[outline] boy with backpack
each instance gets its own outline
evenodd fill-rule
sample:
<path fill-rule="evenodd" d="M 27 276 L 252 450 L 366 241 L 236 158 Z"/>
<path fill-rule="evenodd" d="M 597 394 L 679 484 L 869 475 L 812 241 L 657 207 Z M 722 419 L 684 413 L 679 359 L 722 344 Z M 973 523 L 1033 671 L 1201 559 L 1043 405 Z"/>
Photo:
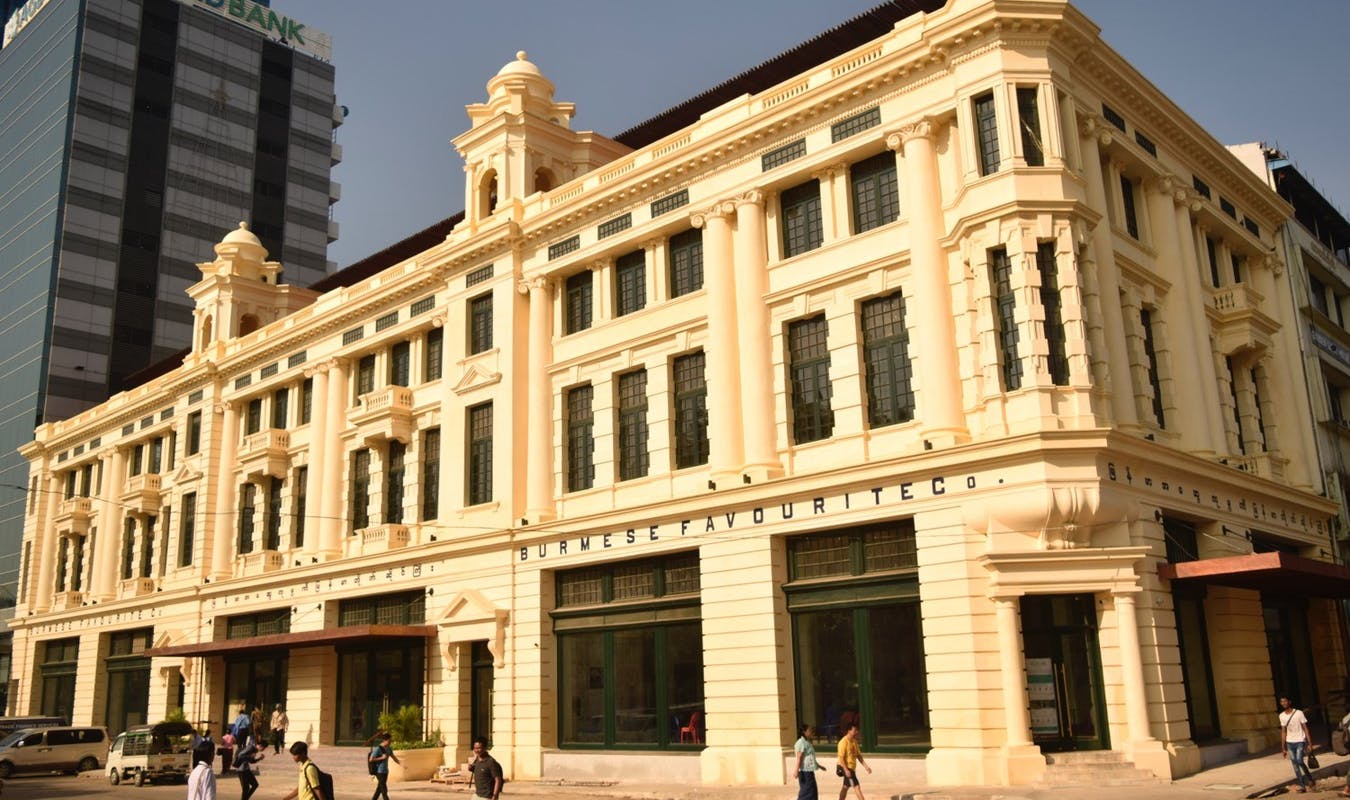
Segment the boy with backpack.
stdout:
<path fill-rule="evenodd" d="M 368 756 L 368 766 L 370 773 L 377 779 L 377 786 L 370 800 L 379 800 L 382 796 L 384 800 L 390 800 L 387 788 L 390 758 L 396 763 L 402 763 L 394 754 L 391 745 L 391 735 L 385 731 L 378 735 L 378 743 L 373 747 Z"/>
<path fill-rule="evenodd" d="M 288 793 L 282 800 L 334 800 L 331 775 L 322 771 L 308 758 L 307 745 L 304 741 L 296 741 L 289 749 L 294 761 L 299 765 L 297 788 Z"/>

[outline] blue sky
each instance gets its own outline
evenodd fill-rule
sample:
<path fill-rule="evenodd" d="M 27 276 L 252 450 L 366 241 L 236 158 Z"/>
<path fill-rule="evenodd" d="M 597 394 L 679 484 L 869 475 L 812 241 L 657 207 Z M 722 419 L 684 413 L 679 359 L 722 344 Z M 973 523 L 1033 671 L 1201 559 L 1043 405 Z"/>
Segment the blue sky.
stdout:
<path fill-rule="evenodd" d="M 449 140 L 468 128 L 464 105 L 484 101 L 486 80 L 523 48 L 557 87 L 556 99 L 578 104 L 574 127 L 614 135 L 875 5 L 875 0 L 687 0 L 677 4 L 644 0 L 516 0 L 507 4 L 464 0 L 398 0 L 389 3 L 273 0 L 272 7 L 332 36 L 339 102 L 351 111 L 337 135 L 345 156 L 333 175 L 344 187 L 334 215 L 341 225 L 341 238 L 330 246 L 329 258 L 345 266 L 461 209 L 464 172 Z M 1350 52 L 1343 39 L 1350 30 L 1350 0 L 1081 0 L 1075 4 L 1100 26 L 1105 40 L 1223 143 L 1262 141 L 1281 147 L 1344 213 L 1350 213 Z"/>

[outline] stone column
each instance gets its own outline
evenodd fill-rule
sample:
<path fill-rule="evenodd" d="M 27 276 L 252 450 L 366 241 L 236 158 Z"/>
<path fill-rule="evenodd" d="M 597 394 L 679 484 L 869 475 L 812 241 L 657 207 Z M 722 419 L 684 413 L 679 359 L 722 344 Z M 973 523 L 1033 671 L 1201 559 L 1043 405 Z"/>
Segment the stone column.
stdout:
<path fill-rule="evenodd" d="M 1126 748 L 1136 767 L 1153 771 L 1157 777 L 1171 779 L 1171 757 L 1160 740 L 1153 737 L 1150 724 L 1139 637 L 1135 594 L 1128 591 L 1117 591 L 1112 593 L 1114 600 L 1128 735 L 1130 740 Z"/>
<path fill-rule="evenodd" d="M 906 205 L 909 217 L 910 267 L 915 302 L 911 307 L 917 319 L 916 329 L 924 332 L 917 346 L 916 371 L 919 378 L 918 417 L 922 422 L 921 436 L 926 440 L 949 444 L 969 439 L 962 396 L 947 256 L 939 242 L 945 233 L 935 145 L 935 124 L 927 118 L 904 126 L 886 137 L 888 148 L 904 150 Z"/>
<path fill-rule="evenodd" d="M 346 523 L 343 509 L 344 465 L 346 455 L 340 433 L 345 429 L 348 388 L 348 365 L 346 360 L 335 358 L 328 362 L 326 396 L 323 429 L 325 437 L 329 440 L 324 455 L 321 509 L 319 551 L 325 559 L 341 556 L 341 536 Z"/>
<path fill-rule="evenodd" d="M 1109 393 L 1112 415 L 1117 426 L 1138 427 L 1139 419 L 1134 404 L 1134 390 L 1125 333 L 1126 329 L 1120 302 L 1120 285 L 1115 265 L 1108 207 L 1098 141 L 1109 143 L 1112 137 L 1096 116 L 1082 118 L 1080 143 L 1089 205 L 1104 216 L 1091 231 L 1092 263 L 1084 265 L 1086 270 L 1094 269 L 1099 289 L 1099 302 L 1107 349 L 1107 359 L 1111 384 L 1101 387 Z"/>
<path fill-rule="evenodd" d="M 91 557 L 91 600 L 104 601 L 112 599 L 115 595 L 118 576 L 116 560 L 122 519 L 120 496 L 125 478 L 125 455 L 116 447 L 109 447 L 100 453 L 104 466 L 103 478 L 100 495 L 97 529 L 98 534 Z"/>
<path fill-rule="evenodd" d="M 1002 698 L 1005 717 L 1005 784 L 1014 785 L 1032 783 L 1045 772 L 1045 759 L 1039 748 L 1031 741 L 1030 730 L 1029 697 L 1026 691 L 1022 644 L 1019 628 L 1019 597 L 995 597 L 994 601 L 999 650 Z"/>
<path fill-rule="evenodd" d="M 237 516 L 236 490 L 234 473 L 238 443 L 238 423 L 239 411 L 233 403 L 223 402 L 214 406 L 212 410 L 222 418 L 219 423 L 222 427 L 217 465 L 214 512 L 212 516 L 212 554 L 209 569 L 210 576 L 217 580 L 230 577 L 232 573 L 231 525 Z"/>
<path fill-rule="evenodd" d="M 1200 396 L 1205 408 L 1215 410 L 1222 408 L 1218 385 L 1210 327 L 1205 310 L 1209 303 L 1209 293 L 1201 283 L 1201 271 L 1195 245 L 1194 226 L 1189 212 L 1199 209 L 1198 193 L 1172 176 L 1173 211 L 1175 223 L 1176 243 L 1180 256 L 1184 294 L 1191 312 L 1189 316 L 1196 345 L 1200 371 L 1193 373 L 1199 384 Z M 1207 413 L 1209 445 L 1214 452 L 1224 452 L 1227 436 L 1221 413 Z"/>
<path fill-rule="evenodd" d="M 733 244 L 734 252 L 741 393 L 745 441 L 744 472 L 757 482 L 783 475 L 776 439 L 776 422 L 770 316 L 765 298 L 768 290 L 766 235 L 763 193 L 752 190 L 735 200 L 737 221 Z"/>
<path fill-rule="evenodd" d="M 330 364 L 317 365 L 305 371 L 305 376 L 313 380 L 310 420 L 308 469 L 305 489 L 306 501 L 305 537 L 303 551 L 312 558 L 318 553 L 322 526 L 322 500 L 324 496 L 325 478 L 329 433 L 327 426 L 328 393 Z"/>
<path fill-rule="evenodd" d="M 39 534 L 41 543 L 36 552 L 38 575 L 35 592 L 30 605 L 36 612 L 51 609 L 55 582 L 56 565 L 59 559 L 58 540 L 53 519 L 60 507 L 64 493 L 60 476 L 50 472 L 45 478 L 45 488 L 50 499 L 47 505 L 47 513 L 41 516 Z M 43 481 L 38 482 L 42 487 Z"/>
<path fill-rule="evenodd" d="M 553 497 L 553 452 L 552 389 L 548 369 L 551 357 L 553 287 L 546 278 L 536 277 L 519 283 L 518 291 L 529 296 L 527 377 L 526 478 L 526 518 L 530 524 L 550 520 L 555 516 Z"/>
<path fill-rule="evenodd" d="M 713 482 L 739 481 L 739 471 L 745 463 L 741 414 L 741 382 L 731 217 L 736 211 L 732 202 L 719 201 L 706 211 L 693 215 L 693 225 L 704 229 L 704 284 L 707 294 L 708 345 L 706 349 L 708 433 L 710 445 L 710 471 Z"/>

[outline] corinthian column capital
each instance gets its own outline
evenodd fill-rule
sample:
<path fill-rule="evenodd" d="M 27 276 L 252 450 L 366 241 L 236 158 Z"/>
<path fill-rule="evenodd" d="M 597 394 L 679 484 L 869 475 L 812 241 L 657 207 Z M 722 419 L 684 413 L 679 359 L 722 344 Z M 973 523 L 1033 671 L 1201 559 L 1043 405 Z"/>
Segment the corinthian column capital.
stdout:
<path fill-rule="evenodd" d="M 704 228 L 711 219 L 720 219 L 728 222 L 735 212 L 735 204 L 728 200 L 719 200 L 704 210 L 691 214 L 691 224 L 697 228 Z"/>
<path fill-rule="evenodd" d="M 762 190 L 754 189 L 741 194 L 735 198 L 733 202 L 737 208 L 747 205 L 750 205 L 762 207 L 766 200 L 766 194 Z"/>
<path fill-rule="evenodd" d="M 541 275 L 520 279 L 517 283 L 516 289 L 519 294 L 524 295 L 529 295 L 533 290 L 548 291 L 551 289 L 552 282 L 546 277 Z"/>
<path fill-rule="evenodd" d="M 889 149 L 898 151 L 902 149 L 905 144 L 914 139 L 932 139 L 936 135 L 935 126 L 930 118 L 925 117 L 902 125 L 898 128 L 888 133 L 885 138 L 886 144 Z"/>

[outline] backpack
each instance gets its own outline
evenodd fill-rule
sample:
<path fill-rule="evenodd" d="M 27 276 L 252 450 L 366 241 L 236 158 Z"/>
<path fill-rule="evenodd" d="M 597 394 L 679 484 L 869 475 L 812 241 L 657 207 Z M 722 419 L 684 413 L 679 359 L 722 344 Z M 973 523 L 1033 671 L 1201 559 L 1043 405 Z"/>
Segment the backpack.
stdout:
<path fill-rule="evenodd" d="M 247 765 L 252 763 L 252 758 L 255 748 L 251 747 L 240 747 L 233 761 L 232 765 L 234 769 L 238 770 Z"/>
<path fill-rule="evenodd" d="M 372 749 L 368 756 L 368 773 L 373 776 L 378 775 L 378 766 L 379 762 L 375 760 L 376 756 L 383 754 L 383 748 L 378 746 Z"/>
<path fill-rule="evenodd" d="M 308 764 L 313 764 L 317 775 L 317 785 L 313 783 L 309 783 L 309 776 L 308 765 L 306 767 L 304 773 L 306 781 L 309 785 L 311 791 L 316 788 L 321 792 L 324 800 L 335 800 L 332 775 L 323 771 L 311 760 Z"/>

